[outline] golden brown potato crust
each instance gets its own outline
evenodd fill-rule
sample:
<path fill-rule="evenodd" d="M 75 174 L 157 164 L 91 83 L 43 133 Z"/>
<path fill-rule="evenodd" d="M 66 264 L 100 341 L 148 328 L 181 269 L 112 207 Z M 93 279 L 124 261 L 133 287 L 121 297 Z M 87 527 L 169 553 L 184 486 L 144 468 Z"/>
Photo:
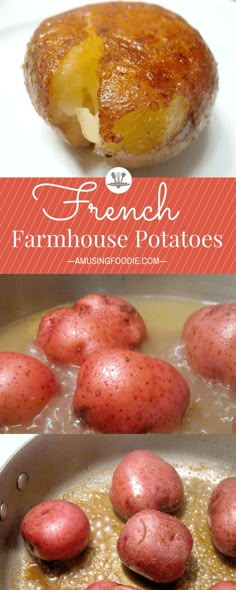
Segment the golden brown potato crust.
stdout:
<path fill-rule="evenodd" d="M 48 114 L 50 83 L 60 61 L 72 47 L 79 44 L 87 35 L 86 28 L 88 16 L 97 34 L 104 40 L 104 53 L 100 61 L 98 70 L 99 82 L 98 105 L 99 109 L 100 133 L 104 141 L 111 142 L 114 138 L 113 125 L 118 118 L 138 108 L 149 108 L 154 110 L 169 104 L 174 97 L 180 95 L 186 97 L 190 103 L 192 125 L 197 127 L 199 120 L 217 88 L 217 71 L 215 61 L 211 52 L 198 32 L 187 24 L 181 17 L 158 6 L 149 4 L 132 2 L 108 2 L 79 8 L 54 17 L 43 22 L 35 32 L 27 50 L 24 69 L 26 85 L 35 108 L 44 119 L 49 120 Z"/>
<path fill-rule="evenodd" d="M 85 38 L 87 34 L 85 29 L 86 25 L 84 14 L 81 9 L 77 9 L 50 18 L 42 22 L 35 32 L 27 48 L 24 66 L 24 71 L 26 86 L 33 104 L 38 113 L 48 121 L 48 113 L 50 84 L 53 76 L 61 60 L 71 48 L 78 44 Z"/>

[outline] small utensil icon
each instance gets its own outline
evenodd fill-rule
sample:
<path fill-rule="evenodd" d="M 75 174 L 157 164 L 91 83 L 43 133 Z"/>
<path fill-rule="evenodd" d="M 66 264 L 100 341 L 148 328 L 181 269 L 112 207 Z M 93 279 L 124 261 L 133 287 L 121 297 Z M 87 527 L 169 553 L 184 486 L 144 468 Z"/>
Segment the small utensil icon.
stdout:
<path fill-rule="evenodd" d="M 132 177 L 129 171 L 124 168 L 120 167 L 119 167 L 111 169 L 107 174 L 106 177 L 106 185 L 111 191 L 112 192 L 116 194 L 121 194 L 125 192 L 129 189 L 132 184 Z"/>
<path fill-rule="evenodd" d="M 117 188 L 121 188 L 123 186 L 127 186 L 128 184 L 129 183 L 124 183 L 123 181 L 126 175 L 126 173 L 122 172 L 124 173 L 117 172 L 117 174 L 116 174 L 113 172 L 111 172 L 111 176 L 114 182 L 108 184 L 116 186 Z"/>

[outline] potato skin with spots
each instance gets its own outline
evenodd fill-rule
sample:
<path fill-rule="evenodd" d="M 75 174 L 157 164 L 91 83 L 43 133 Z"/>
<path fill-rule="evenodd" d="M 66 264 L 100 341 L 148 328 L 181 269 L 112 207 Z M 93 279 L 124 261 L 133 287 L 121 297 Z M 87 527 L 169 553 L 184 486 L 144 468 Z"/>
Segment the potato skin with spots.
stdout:
<path fill-rule="evenodd" d="M 88 544 L 90 532 L 90 523 L 84 511 L 74 504 L 65 500 L 58 500 L 56 499 L 43 502 L 32 508 L 25 516 L 21 524 L 21 533 L 28 550 L 35 556 L 45 561 L 64 560 L 75 557 L 81 553 Z"/>
<path fill-rule="evenodd" d="M 165 512 L 175 512 L 183 502 L 184 494 L 182 482 L 176 470 L 168 463 L 153 453 L 147 450 L 136 450 L 126 455 L 119 465 L 116 468 L 113 474 L 110 494 L 110 498 L 114 509 L 122 518 L 127 519 L 143 509 L 153 509 Z"/>
<path fill-rule="evenodd" d="M 220 552 L 227 556 L 236 558 L 236 476 L 222 480 L 217 486 L 210 497 L 208 508 L 208 521 L 213 543 Z"/>
<path fill-rule="evenodd" d="M 136 587 L 130 586 L 107 580 L 100 580 L 98 581 L 93 583 L 88 586 L 86 590 L 138 590 Z"/>
<path fill-rule="evenodd" d="M 219 582 L 211 586 L 208 590 L 236 590 L 236 582 L 230 581 L 225 581 L 223 582 Z"/>
<path fill-rule="evenodd" d="M 53 372 L 45 365 L 37 359 L 27 355 L 15 352 L 0 352 L 0 426 L 5 426 L 21 424 L 25 426 L 32 422 L 32 419 L 40 413 L 49 401 L 51 397 L 60 392 L 60 387 Z"/>
<path fill-rule="evenodd" d="M 219 381 L 225 384 L 229 384 L 236 390 L 236 304 L 222 304 L 206 306 L 198 310 L 189 317 L 184 326 L 183 335 L 183 339 L 186 345 L 186 351 L 189 364 L 195 371 L 204 377 Z"/>
<path fill-rule="evenodd" d="M 155 582 L 164 583 L 169 583 L 178 579 L 182 576 L 191 553 L 193 541 L 190 531 L 181 521 L 174 517 L 155 510 L 143 510 L 134 515 L 128 520 L 120 534 L 117 545 L 118 554 L 122 562 L 130 569 Z"/>
<path fill-rule="evenodd" d="M 112 296 L 96 294 L 91 294 L 80 299 L 70 308 L 63 307 L 47 313 L 41 320 L 35 342 L 51 361 L 60 364 L 69 364 L 80 365 L 94 352 L 108 348 L 134 348 L 140 345 L 146 335 L 146 327 L 141 317 L 132 305 L 122 299 Z"/>
<path fill-rule="evenodd" d="M 190 395 L 188 386 L 181 374 L 173 367 L 167 363 L 137 352 L 124 350 L 108 350 L 103 352 L 93 354 L 82 366 L 79 373 L 73 403 L 75 414 L 84 420 L 88 425 L 96 430 L 106 433 L 138 433 L 150 431 L 155 432 L 170 432 L 178 428 L 190 401 Z"/>

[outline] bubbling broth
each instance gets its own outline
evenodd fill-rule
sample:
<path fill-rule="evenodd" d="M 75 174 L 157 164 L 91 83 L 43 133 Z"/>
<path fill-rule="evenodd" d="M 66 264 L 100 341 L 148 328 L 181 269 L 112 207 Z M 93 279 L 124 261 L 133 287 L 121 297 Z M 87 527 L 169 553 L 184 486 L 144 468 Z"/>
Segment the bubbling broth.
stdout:
<path fill-rule="evenodd" d="M 172 364 L 181 372 L 189 385 L 191 393 L 191 405 L 178 431 L 196 433 L 230 433 L 232 429 L 232 422 L 236 412 L 236 397 L 231 391 L 229 387 L 206 380 L 193 373 L 186 360 L 183 345 L 180 340 L 184 323 L 191 314 L 202 306 L 202 302 L 183 298 L 165 297 L 159 298 L 151 297 L 127 297 L 123 297 L 134 305 L 145 321 L 148 333 L 148 338 L 138 350 L 142 353 L 158 357 Z M 52 399 L 40 415 L 36 417 L 31 425 L 25 428 L 20 426 L 0 428 L 0 432 L 28 432 L 67 433 L 88 432 L 89 430 L 80 420 L 76 419 L 72 407 L 72 401 L 78 372 L 78 368 L 57 366 L 48 362 L 45 356 L 34 346 L 34 340 L 41 317 L 49 310 L 45 310 L 13 323 L 1 329 L 0 334 L 0 350 L 21 352 L 29 354 L 37 358 L 52 368 L 62 385 L 62 393 Z"/>
<path fill-rule="evenodd" d="M 151 583 L 130 571 L 120 562 L 116 548 L 118 537 L 124 522 L 114 513 L 109 497 L 109 490 L 112 473 L 110 468 L 98 476 L 102 481 L 99 485 L 96 481 L 96 475 L 89 480 L 85 480 L 75 487 L 68 490 L 63 494 L 63 498 L 78 505 L 86 512 L 91 524 L 91 536 L 88 548 L 77 558 L 61 565 L 55 563 L 50 565 L 37 562 L 24 548 L 14 563 L 13 572 L 13 590 L 85 590 L 88 585 L 98 580 L 109 579 L 124 584 L 133 585 L 143 590 L 162 589 L 163 585 Z M 207 524 L 207 507 L 210 494 L 214 486 L 218 481 L 218 474 L 213 474 L 204 466 L 193 469 L 189 467 L 181 469 L 178 465 L 174 465 L 182 477 L 185 491 L 185 502 L 176 515 L 182 520 L 190 530 L 193 536 L 193 550 L 184 575 L 180 580 L 170 585 L 164 584 L 166 590 L 202 590 L 211 586 L 214 582 L 225 579 L 230 580 L 235 580 L 235 560 L 223 557 L 215 550 L 211 540 Z"/>

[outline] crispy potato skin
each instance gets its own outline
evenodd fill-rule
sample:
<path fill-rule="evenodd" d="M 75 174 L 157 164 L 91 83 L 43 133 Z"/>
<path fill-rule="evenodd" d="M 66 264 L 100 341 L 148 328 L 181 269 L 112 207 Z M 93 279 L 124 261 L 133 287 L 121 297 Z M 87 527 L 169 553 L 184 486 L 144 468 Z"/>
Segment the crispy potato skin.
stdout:
<path fill-rule="evenodd" d="M 110 4 L 109 11 L 104 9 L 105 4 L 101 5 L 94 18 L 95 26 L 98 34 L 104 35 L 105 46 L 106 50 L 100 62 L 99 73 L 100 82 L 99 89 L 100 115 L 101 135 L 107 141 L 112 141 L 112 128 L 115 120 L 131 111 L 141 107 L 156 109 L 163 105 L 167 106 L 176 95 L 184 95 L 191 103 L 191 117 L 195 125 L 202 113 L 202 105 L 207 95 L 211 95 L 214 91 L 216 80 L 215 62 L 212 55 L 198 32 L 191 27 L 180 17 L 158 6 L 142 3 L 117 3 Z"/>
<path fill-rule="evenodd" d="M 236 390 L 236 304 L 217 304 L 219 305 L 206 306 L 198 310 L 191 315 L 186 322 L 183 331 L 183 339 L 186 344 L 186 351 L 189 363 L 194 370 L 207 378 L 217 380 L 225 384 L 229 384 Z"/>
<path fill-rule="evenodd" d="M 214 544 L 219 551 L 225 555 L 236 558 L 236 476 L 222 480 L 217 486 L 210 497 L 208 508 L 208 522 Z"/>
<path fill-rule="evenodd" d="M 165 512 L 175 512 L 183 502 L 184 494 L 182 482 L 176 470 L 168 463 L 153 453 L 147 450 L 136 450 L 126 455 L 116 468 L 113 474 L 110 497 L 113 507 L 122 518 L 127 519 L 143 509 L 153 509 Z"/>
<path fill-rule="evenodd" d="M 82 418 L 87 424 L 96 430 L 106 433 L 140 433 L 149 431 L 156 432 L 172 432 L 178 429 L 184 414 L 189 404 L 190 396 L 188 385 L 180 373 L 173 367 L 165 362 L 137 352 L 119 349 L 115 350 L 109 350 L 91 355 L 88 360 L 84 362 L 79 372 L 73 403 L 74 410 L 77 416 Z"/>
<path fill-rule="evenodd" d="M 73 503 L 63 500 L 56 499 L 43 502 L 33 507 L 25 516 L 21 524 L 21 533 L 28 549 L 34 556 L 46 561 L 70 559 L 80 554 L 88 544 L 90 532 L 90 523 L 84 511 Z"/>
<path fill-rule="evenodd" d="M 130 518 L 124 526 L 120 534 L 117 545 L 118 554 L 122 562 L 129 568 L 134 571 L 155 582 L 165 583 L 169 583 L 178 579 L 183 575 L 186 565 L 191 553 L 193 541 L 190 531 L 181 521 L 174 517 L 155 510 L 142 510 Z"/>
<path fill-rule="evenodd" d="M 47 313 L 41 320 L 36 339 L 36 343 L 44 352 L 49 359 L 58 364 L 68 364 L 81 365 L 92 353 L 105 349 L 124 348 L 131 349 L 139 346 L 146 336 L 146 327 L 141 317 L 133 306 L 125 300 L 112 296 L 97 294 L 92 294 L 79 299 L 71 308 L 58 308 Z"/>
<path fill-rule="evenodd" d="M 208 112 L 214 99 L 218 83 L 216 64 L 212 54 L 198 32 L 179 16 L 156 5 L 132 2 L 109 2 L 82 7 L 51 18 L 43 22 L 35 32 L 28 46 L 24 68 L 26 85 L 32 101 L 39 114 L 50 123 L 49 109 L 50 87 L 53 76 L 60 62 L 70 49 L 81 42 L 87 36 L 86 25 L 89 20 L 96 32 L 104 41 L 104 52 L 98 67 L 99 84 L 98 101 L 100 133 L 104 144 L 118 143 L 120 138 L 114 135 L 113 127 L 115 122 L 123 116 L 139 108 L 158 110 L 168 105 L 177 96 L 184 96 L 189 102 L 189 112 L 185 127 L 170 144 L 160 149 L 157 154 L 155 149 L 146 155 L 130 155 L 130 166 L 138 166 L 174 155 L 192 139 L 206 123 Z M 115 160 L 124 161 L 126 156 L 124 152 L 112 154 L 107 153 Z M 101 145 L 96 147 L 98 153 L 104 151 Z"/>

